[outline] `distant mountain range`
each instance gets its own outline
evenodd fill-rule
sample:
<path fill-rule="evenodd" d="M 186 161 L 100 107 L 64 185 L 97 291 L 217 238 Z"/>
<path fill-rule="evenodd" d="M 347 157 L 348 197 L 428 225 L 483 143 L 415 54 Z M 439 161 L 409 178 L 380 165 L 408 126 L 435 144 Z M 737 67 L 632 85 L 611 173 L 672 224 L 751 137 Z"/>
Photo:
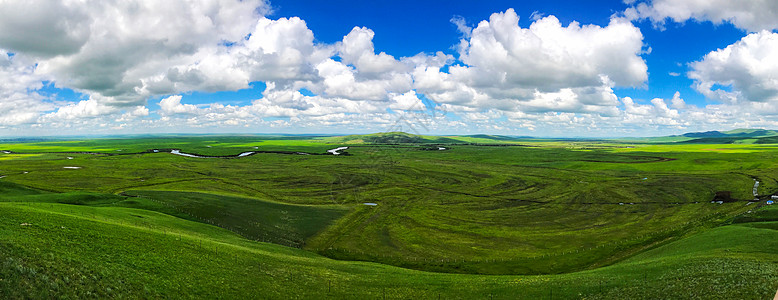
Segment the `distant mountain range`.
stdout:
<path fill-rule="evenodd" d="M 685 134 L 660 137 L 645 138 L 623 139 L 628 140 L 651 143 L 673 143 L 696 144 L 773 144 L 778 143 L 778 130 L 756 129 L 735 129 L 727 131 L 711 131 L 683 133 Z"/>
<path fill-rule="evenodd" d="M 365 144 L 415 144 L 419 145 L 426 144 L 515 144 L 529 140 L 568 140 L 566 139 L 546 139 L 524 136 L 489 135 L 485 134 L 440 136 L 419 135 L 402 132 L 383 132 L 380 133 L 326 137 L 324 140 L 330 143 Z M 756 129 L 737 129 L 726 131 L 691 132 L 678 135 L 644 138 L 625 138 L 616 140 L 635 142 L 656 143 L 712 144 L 773 144 L 778 143 L 778 130 Z"/>
<path fill-rule="evenodd" d="M 725 132 L 719 131 L 693 132 L 680 135 L 680 136 L 692 138 L 725 138 L 729 137 L 752 138 L 758 138 L 765 137 L 778 136 L 778 131 L 774 130 L 756 129 L 734 129 L 736 130 L 724 131 Z"/>

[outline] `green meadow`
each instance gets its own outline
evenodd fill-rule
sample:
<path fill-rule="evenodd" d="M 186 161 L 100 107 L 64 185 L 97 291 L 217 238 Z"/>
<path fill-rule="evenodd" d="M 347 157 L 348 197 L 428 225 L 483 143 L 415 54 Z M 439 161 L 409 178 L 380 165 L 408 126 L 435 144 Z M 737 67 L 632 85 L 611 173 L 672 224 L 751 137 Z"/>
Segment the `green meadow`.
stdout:
<path fill-rule="evenodd" d="M 778 145 L 766 143 L 704 143 L 683 138 L 676 142 L 609 140 L 540 140 L 481 135 L 440 137 L 387 133 L 361 136 L 180 136 L 28 141 L 0 143 L 0 255 L 0 294 L 12 298 L 179 298 L 344 298 L 539 299 L 662 298 L 771 299 L 778 288 L 778 208 L 765 203 L 778 189 Z M 171 155 L 172 149 L 209 158 Z M 326 150 L 349 146 L 338 155 L 328 154 Z"/>

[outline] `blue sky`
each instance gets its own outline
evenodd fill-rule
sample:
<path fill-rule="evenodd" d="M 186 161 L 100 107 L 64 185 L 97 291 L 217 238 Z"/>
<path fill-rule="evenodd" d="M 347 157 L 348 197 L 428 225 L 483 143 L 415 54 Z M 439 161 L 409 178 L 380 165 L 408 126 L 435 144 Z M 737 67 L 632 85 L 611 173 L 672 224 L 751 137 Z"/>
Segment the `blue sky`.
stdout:
<path fill-rule="evenodd" d="M 778 127 L 778 60 L 770 53 L 778 53 L 778 3 L 755 0 L 733 3 L 722 0 L 530 1 L 389 1 L 203 0 L 192 3 L 173 0 L 162 5 L 151 0 L 105 1 L 98 5 L 38 0 L 0 4 L 0 62 L 0 136 L 176 132 L 197 133 L 354 133 L 383 131 L 396 128 L 399 121 L 417 125 L 409 130 L 427 134 L 482 133 L 543 136 L 654 136 L 696 131 Z"/>
<path fill-rule="evenodd" d="M 363 26 L 371 29 L 377 34 L 373 40 L 376 49 L 397 56 L 412 56 L 418 53 L 442 51 L 456 56 L 456 50 L 452 47 L 457 44 L 461 36 L 456 27 L 450 20 L 455 16 L 460 16 L 472 26 L 483 20 L 488 19 L 491 14 L 514 8 L 520 17 L 519 25 L 527 28 L 531 23 L 533 14 L 554 15 L 564 24 L 573 22 L 606 26 L 612 15 L 622 12 L 630 6 L 621 1 L 395 1 L 292 1 L 272 1 L 273 17 L 301 17 L 314 32 L 317 39 L 325 43 L 336 43 L 355 26 Z M 660 30 L 654 27 L 652 21 L 635 21 L 643 34 L 646 47 L 652 47 L 651 55 L 643 55 L 649 65 L 649 88 L 629 88 L 620 90 L 620 95 L 649 100 L 655 97 L 671 97 L 677 91 L 681 91 L 688 103 L 705 105 L 705 98 L 691 88 L 692 81 L 682 76 L 670 76 L 670 72 L 681 74 L 687 73 L 686 63 L 700 59 L 712 50 L 726 47 L 740 39 L 747 32 L 737 28 L 730 23 L 696 22 L 673 23 Z"/>
<path fill-rule="evenodd" d="M 430 52 L 443 51 L 453 54 L 452 46 L 458 43 L 460 37 L 455 26 L 449 21 L 455 16 L 460 16 L 472 24 L 488 19 L 491 14 L 514 8 L 521 18 L 519 24 L 525 27 L 532 23 L 530 17 L 534 12 L 556 15 L 564 24 L 574 21 L 590 24 L 607 25 L 610 15 L 628 8 L 622 1 L 572 1 L 387 1 L 293 1 L 275 1 L 271 3 L 274 10 L 273 17 L 302 17 L 314 31 L 316 38 L 323 42 L 332 43 L 339 41 L 355 26 L 363 26 L 371 29 L 377 34 L 373 41 L 377 48 L 397 56 L 412 56 L 420 52 Z"/>

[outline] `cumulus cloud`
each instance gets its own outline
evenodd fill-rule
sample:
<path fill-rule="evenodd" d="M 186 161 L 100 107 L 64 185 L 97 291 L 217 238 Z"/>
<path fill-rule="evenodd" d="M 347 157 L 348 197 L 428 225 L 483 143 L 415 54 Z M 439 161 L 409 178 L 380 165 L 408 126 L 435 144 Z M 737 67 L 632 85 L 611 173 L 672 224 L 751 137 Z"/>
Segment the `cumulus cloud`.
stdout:
<path fill-rule="evenodd" d="M 413 90 L 403 94 L 394 95 L 390 98 L 394 101 L 388 107 L 394 110 L 400 110 L 413 111 L 424 110 L 426 107 L 421 100 L 414 90 Z"/>
<path fill-rule="evenodd" d="M 635 6 L 627 9 L 624 14 L 631 19 L 650 19 L 656 25 L 661 27 L 668 19 L 680 23 L 690 20 L 703 21 L 710 21 L 716 24 L 728 22 L 739 28 L 751 31 L 769 30 L 778 29 L 778 2 L 771 0 L 742 0 L 738 1 L 722 0 L 708 0 L 704 1 L 694 0 L 650 0 L 640 2 Z M 626 4 L 634 4 L 633 0 Z"/>
<path fill-rule="evenodd" d="M 671 107 L 677 109 L 682 109 L 686 108 L 686 104 L 684 100 L 684 99 L 681 98 L 680 93 L 681 92 L 676 91 L 672 99 L 671 100 Z"/>
<path fill-rule="evenodd" d="M 629 97 L 624 97 L 622 101 L 625 107 L 621 122 L 625 123 L 667 126 L 673 126 L 688 125 L 685 120 L 680 119 L 681 115 L 678 110 L 669 108 L 664 99 L 658 98 L 652 99 L 649 104 L 639 104 Z"/>
<path fill-rule="evenodd" d="M 695 81 L 694 86 L 699 92 L 709 98 L 729 103 L 736 103 L 745 101 L 764 102 L 778 102 L 778 57 L 774 54 L 778 52 L 778 34 L 766 31 L 760 31 L 746 36 L 737 42 L 725 48 L 711 52 L 704 56 L 702 60 L 692 63 L 688 76 Z"/>
<path fill-rule="evenodd" d="M 0 45 L 36 59 L 39 63 L 36 72 L 49 75 L 57 79 L 57 84 L 69 87 L 97 97 L 106 105 L 125 105 L 130 106 L 142 104 L 149 95 L 144 88 L 144 79 L 168 75 L 191 81 L 197 80 L 196 75 L 168 72 L 168 66 L 198 61 L 198 53 L 213 51 L 222 43 L 242 41 L 256 22 L 258 13 L 266 4 L 260 0 L 248 1 L 212 0 L 192 2 L 180 0 L 163 2 L 138 0 L 126 1 L 55 1 L 36 0 L 32 1 L 0 1 Z"/>
<path fill-rule="evenodd" d="M 311 80 L 315 80 L 315 64 L 332 56 L 334 50 L 328 45 L 315 45 L 313 33 L 308 27 L 305 22 L 297 17 L 274 20 L 262 18 L 256 25 L 244 47 L 236 50 L 241 63 L 235 67 L 245 66 L 251 74 L 249 81 Z"/>
<path fill-rule="evenodd" d="M 54 109 L 54 105 L 45 101 L 45 97 L 40 94 L 36 91 L 43 87 L 42 81 L 47 78 L 35 74 L 35 68 L 34 64 L 18 57 L 9 55 L 6 50 L 0 49 L 0 127 L 18 125 L 32 123 L 36 121 L 40 113 Z"/>
<path fill-rule="evenodd" d="M 387 73 L 404 71 L 405 66 L 398 61 L 392 56 L 383 52 L 376 54 L 374 48 L 373 42 L 374 32 L 368 28 L 362 27 L 354 27 L 351 32 L 347 34 L 337 46 L 341 58 L 344 63 L 354 65 L 359 72 L 368 76 L 376 76 Z"/>
<path fill-rule="evenodd" d="M 470 35 L 461 40 L 459 48 L 459 58 L 464 64 L 451 66 L 448 73 L 441 72 L 434 66 L 415 70 L 416 88 L 435 101 L 464 107 L 497 108 L 503 110 L 564 111 L 608 112 L 619 103 L 611 88 L 618 86 L 630 87 L 643 85 L 647 78 L 647 67 L 641 56 L 643 45 L 641 31 L 625 19 L 612 18 L 608 26 L 582 25 L 576 22 L 563 26 L 555 16 L 549 16 L 538 19 L 527 28 L 521 28 L 518 23 L 519 17 L 512 8 L 504 12 L 492 14 L 488 21 L 481 21 Z"/>
<path fill-rule="evenodd" d="M 49 122 L 57 120 L 69 120 L 86 118 L 91 117 L 95 117 L 118 111 L 116 107 L 104 105 L 99 100 L 91 99 L 83 100 L 75 103 L 60 107 L 54 112 L 45 115 L 41 117 L 41 122 Z"/>
<path fill-rule="evenodd" d="M 40 0 L 31 0 L 29 1 L 6 1 L 0 2 L 0 44 L 15 52 L 21 52 L 44 57 L 51 57 L 59 55 L 76 53 L 87 41 L 91 33 L 90 22 L 88 15 L 84 7 L 71 2 Z"/>
<path fill-rule="evenodd" d="M 494 73 L 492 77 L 502 83 L 528 87 L 536 87 L 540 90 L 557 90 L 564 87 L 575 87 L 597 85 L 601 82 L 601 75 L 606 76 L 618 86 L 640 86 L 647 78 L 647 66 L 639 55 L 643 45 L 640 30 L 625 19 L 613 18 L 607 27 L 592 25 L 580 25 L 575 21 L 564 27 L 555 16 L 545 17 L 532 23 L 529 28 L 521 28 L 518 24 L 519 16 L 511 9 L 502 13 L 493 14 L 488 21 L 483 21 L 474 29 L 472 38 L 466 41 L 467 47 L 461 49 L 460 59 L 471 68 L 457 70 L 467 73 L 482 69 L 484 73 Z M 468 80 L 479 85 L 488 84 L 487 80 L 480 81 L 474 76 L 483 74 L 461 74 L 471 76 Z"/>
<path fill-rule="evenodd" d="M 313 92 L 319 92 L 331 97 L 339 97 L 357 100 L 381 100 L 387 98 L 387 93 L 400 90 L 408 90 L 411 86 L 411 77 L 407 74 L 399 73 L 389 74 L 383 79 L 366 79 L 359 75 L 354 68 L 332 59 L 327 59 L 316 66 L 319 75 L 323 80 L 323 84 L 312 88 Z"/>
<path fill-rule="evenodd" d="M 189 104 L 181 104 L 182 95 L 174 95 L 169 97 L 165 98 L 160 101 L 159 105 L 163 114 L 193 114 L 197 113 L 198 109 L 196 106 Z"/>

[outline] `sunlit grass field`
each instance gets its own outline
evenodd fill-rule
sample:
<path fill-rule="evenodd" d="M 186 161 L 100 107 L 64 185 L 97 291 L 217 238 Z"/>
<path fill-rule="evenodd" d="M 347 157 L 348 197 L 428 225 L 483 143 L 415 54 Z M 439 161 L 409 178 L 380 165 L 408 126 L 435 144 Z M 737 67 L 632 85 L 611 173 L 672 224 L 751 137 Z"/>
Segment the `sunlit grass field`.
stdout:
<path fill-rule="evenodd" d="M 778 262 L 774 254 L 778 246 L 778 231 L 751 225 L 734 225 L 719 227 L 639 254 L 625 261 L 594 270 L 555 275 L 473 275 L 422 272 L 373 263 L 338 261 L 304 251 L 272 244 L 252 242 L 221 228 L 145 210 L 109 207 L 96 207 L 38 203 L 0 203 L 3 214 L 0 218 L 0 250 L 0 292 L 7 297 L 62 298 L 106 297 L 177 298 L 181 297 L 220 298 L 420 298 L 471 299 L 475 298 L 526 299 L 611 298 L 618 299 L 671 298 L 767 299 L 777 287 Z"/>
<path fill-rule="evenodd" d="M 269 298 L 362 298 L 366 297 L 523 298 L 649 298 L 764 298 L 775 293 L 776 244 L 756 241 L 775 238 L 773 210 L 763 200 L 778 191 L 776 149 L 768 144 L 653 144 L 606 141 L 501 140 L 484 137 L 394 137 L 390 140 L 412 139 L 413 143 L 369 143 L 374 137 L 321 137 L 207 136 L 47 141 L 0 144 L 0 174 L 0 197 L 3 223 L 1 293 L 14 297 L 95 296 L 171 297 L 185 290 L 188 295 L 236 298 L 259 293 Z M 191 158 L 153 149 L 180 149 L 184 152 L 225 158 Z M 729 191 L 733 201 L 720 204 L 711 202 L 720 191 Z M 341 155 L 322 155 L 340 146 L 350 147 Z M 751 193 L 757 180 L 759 202 Z M 243 157 L 233 157 L 243 152 L 262 152 Z M 132 274 L 122 278 L 120 271 L 130 269 Z M 26 287 L 15 292 L 11 284 Z"/>

